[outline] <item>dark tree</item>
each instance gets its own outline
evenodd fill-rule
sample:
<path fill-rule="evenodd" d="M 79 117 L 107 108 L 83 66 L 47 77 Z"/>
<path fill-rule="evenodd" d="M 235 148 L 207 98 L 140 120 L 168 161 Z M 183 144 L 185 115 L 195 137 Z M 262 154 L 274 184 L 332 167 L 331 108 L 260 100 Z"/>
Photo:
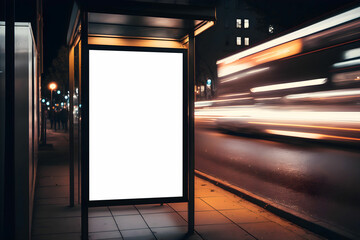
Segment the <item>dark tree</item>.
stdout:
<path fill-rule="evenodd" d="M 69 61 L 68 52 L 68 48 L 64 46 L 63 46 L 59 49 L 57 57 L 53 60 L 51 65 L 48 70 L 45 81 L 45 86 L 42 86 L 47 88 L 48 83 L 52 82 L 56 82 L 57 86 L 58 84 L 58 89 L 62 90 L 63 92 L 68 90 L 69 78 L 69 66 L 68 59 Z"/>

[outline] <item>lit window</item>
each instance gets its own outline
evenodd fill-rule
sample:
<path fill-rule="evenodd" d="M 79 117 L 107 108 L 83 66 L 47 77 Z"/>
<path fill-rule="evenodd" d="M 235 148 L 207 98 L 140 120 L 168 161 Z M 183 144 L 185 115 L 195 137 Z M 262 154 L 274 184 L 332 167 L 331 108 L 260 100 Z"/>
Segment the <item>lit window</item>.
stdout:
<path fill-rule="evenodd" d="M 241 28 L 242 26 L 241 27 L 242 22 L 241 19 L 236 19 L 236 28 Z"/>
<path fill-rule="evenodd" d="M 249 19 L 244 19 L 244 28 L 249 28 Z"/>
<path fill-rule="evenodd" d="M 269 33 L 273 33 L 274 31 L 274 27 L 271 25 L 269 25 L 269 30 L 268 28 Z"/>
<path fill-rule="evenodd" d="M 249 44 L 249 39 L 250 38 L 246 37 L 244 39 L 244 45 L 248 46 Z"/>
<path fill-rule="evenodd" d="M 241 37 L 237 37 L 236 39 L 236 43 L 237 45 L 241 45 Z"/>

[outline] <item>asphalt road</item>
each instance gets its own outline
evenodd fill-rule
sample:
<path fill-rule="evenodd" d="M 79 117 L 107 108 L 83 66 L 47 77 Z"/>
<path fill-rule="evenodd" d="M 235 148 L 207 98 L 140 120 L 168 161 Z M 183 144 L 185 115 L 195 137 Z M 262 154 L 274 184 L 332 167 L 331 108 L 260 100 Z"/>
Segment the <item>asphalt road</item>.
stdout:
<path fill-rule="evenodd" d="M 196 127 L 195 136 L 195 153 L 196 169 L 219 178 L 253 193 L 318 220 L 335 226 L 352 233 L 360 237 L 360 151 L 315 144 L 303 144 L 299 142 L 264 140 L 220 132 L 216 130 Z"/>

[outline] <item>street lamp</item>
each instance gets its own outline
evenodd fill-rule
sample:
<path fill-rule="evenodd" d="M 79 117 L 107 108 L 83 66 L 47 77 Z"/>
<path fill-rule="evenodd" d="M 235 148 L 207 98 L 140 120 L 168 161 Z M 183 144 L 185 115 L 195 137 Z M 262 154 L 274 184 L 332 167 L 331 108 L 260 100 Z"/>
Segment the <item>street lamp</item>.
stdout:
<path fill-rule="evenodd" d="M 52 108 L 52 101 L 53 103 L 52 98 L 52 94 L 53 90 L 57 88 L 57 87 L 56 83 L 53 82 L 49 84 L 49 88 L 51 92 L 51 101 L 50 102 Z"/>

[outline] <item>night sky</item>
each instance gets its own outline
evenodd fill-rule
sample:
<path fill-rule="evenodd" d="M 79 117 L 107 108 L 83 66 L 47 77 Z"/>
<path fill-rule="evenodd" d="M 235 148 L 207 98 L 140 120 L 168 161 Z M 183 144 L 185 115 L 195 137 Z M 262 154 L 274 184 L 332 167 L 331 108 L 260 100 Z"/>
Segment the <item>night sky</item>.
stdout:
<path fill-rule="evenodd" d="M 53 59 L 57 56 L 59 48 L 64 45 L 66 47 L 66 39 L 68 26 L 70 18 L 73 0 L 63 0 L 59 1 L 51 0 L 43 0 L 44 22 L 44 71 L 46 75 L 48 69 L 51 65 Z"/>

